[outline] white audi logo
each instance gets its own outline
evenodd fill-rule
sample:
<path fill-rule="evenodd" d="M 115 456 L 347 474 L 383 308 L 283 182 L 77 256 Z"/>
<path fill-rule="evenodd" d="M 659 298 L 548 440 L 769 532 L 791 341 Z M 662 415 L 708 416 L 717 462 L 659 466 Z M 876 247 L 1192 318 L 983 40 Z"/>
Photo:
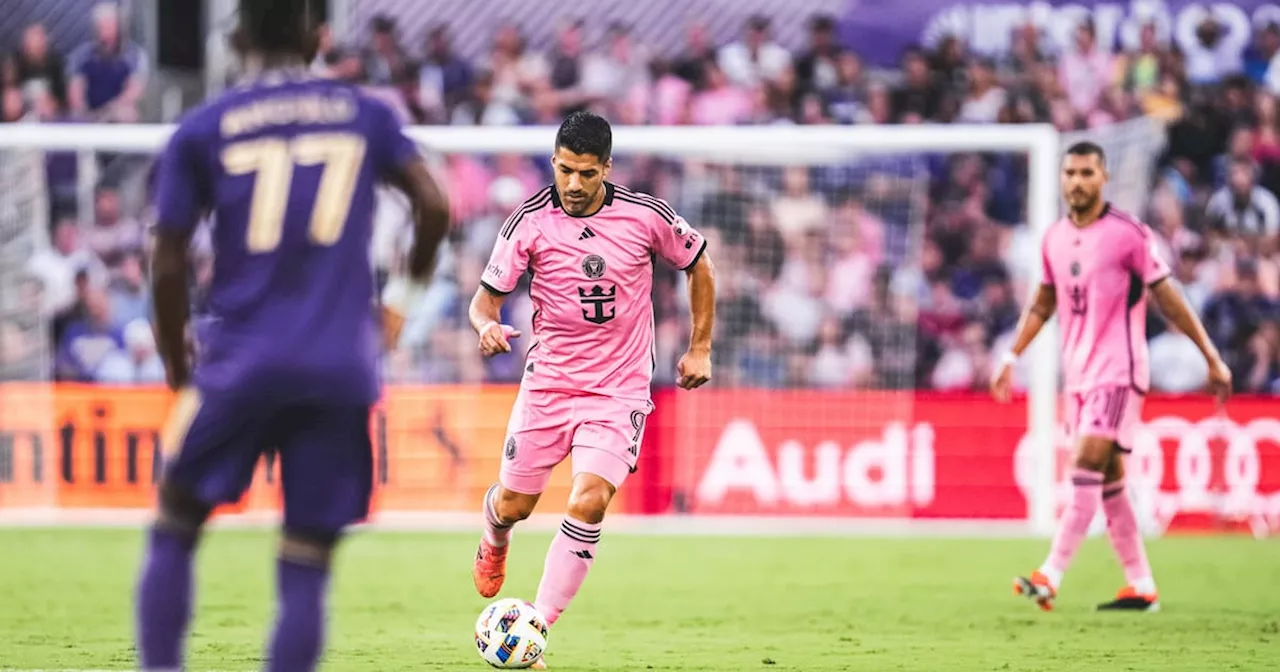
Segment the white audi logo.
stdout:
<path fill-rule="evenodd" d="M 1179 513 L 1204 512 L 1234 517 L 1262 517 L 1275 523 L 1280 521 L 1280 490 L 1265 493 L 1259 490 L 1264 468 L 1263 453 L 1271 470 L 1280 469 L 1280 420 L 1269 418 L 1254 419 L 1242 424 L 1225 417 L 1214 417 L 1193 421 L 1174 416 L 1161 416 L 1145 422 L 1135 433 L 1133 452 L 1126 464 L 1126 474 L 1141 516 L 1157 526 L 1166 523 Z M 1015 454 L 1015 480 L 1025 495 L 1034 484 L 1034 455 L 1028 437 L 1024 435 Z M 1064 503 L 1069 498 L 1070 484 L 1066 476 L 1074 448 L 1064 428 L 1056 436 L 1058 471 L 1058 503 Z M 1160 489 L 1171 467 L 1174 490 Z M 1176 445 L 1170 464 L 1161 445 Z"/>

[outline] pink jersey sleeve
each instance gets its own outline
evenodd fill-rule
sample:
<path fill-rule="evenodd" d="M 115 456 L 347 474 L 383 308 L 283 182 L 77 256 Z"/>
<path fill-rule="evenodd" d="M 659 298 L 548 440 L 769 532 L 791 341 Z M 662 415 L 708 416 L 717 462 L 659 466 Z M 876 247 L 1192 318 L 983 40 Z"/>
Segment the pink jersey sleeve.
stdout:
<path fill-rule="evenodd" d="M 1153 232 L 1145 225 L 1135 226 L 1135 234 L 1132 238 L 1133 242 L 1133 247 L 1128 258 L 1129 270 L 1138 275 L 1142 279 L 1144 284 L 1149 286 L 1156 283 L 1170 275 L 1170 269 L 1159 253 L 1157 241 Z"/>
<path fill-rule="evenodd" d="M 1048 248 L 1050 235 L 1047 232 L 1042 241 L 1041 248 L 1042 274 L 1041 283 L 1045 285 L 1054 286 L 1055 284 L 1053 275 L 1052 266 L 1050 262 Z"/>
<path fill-rule="evenodd" d="M 514 290 L 521 276 L 528 268 L 532 252 L 533 233 L 534 227 L 530 217 L 517 211 L 502 227 L 489 260 L 481 277 L 481 284 L 490 291 L 499 294 L 506 294 Z"/>
<path fill-rule="evenodd" d="M 686 270 L 690 268 L 698 261 L 706 247 L 706 239 L 700 234 L 679 215 L 673 217 L 655 215 L 651 219 L 652 235 L 652 248 L 664 262 L 677 269 Z"/>

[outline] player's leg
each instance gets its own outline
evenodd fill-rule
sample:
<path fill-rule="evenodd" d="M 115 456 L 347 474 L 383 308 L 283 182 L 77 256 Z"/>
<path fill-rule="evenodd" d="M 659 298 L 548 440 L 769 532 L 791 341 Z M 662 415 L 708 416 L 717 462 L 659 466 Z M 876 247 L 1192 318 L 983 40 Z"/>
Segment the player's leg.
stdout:
<path fill-rule="evenodd" d="M 1096 389 L 1074 400 L 1073 434 L 1078 437 L 1073 467 L 1071 471 L 1072 498 L 1060 521 L 1048 558 L 1032 576 L 1015 578 L 1015 590 L 1035 600 L 1043 610 L 1050 609 L 1062 580 L 1101 505 L 1104 474 L 1112 459 L 1117 433 L 1123 414 L 1123 406 L 1128 400 L 1128 389 L 1120 387 Z"/>
<path fill-rule="evenodd" d="M 165 450 L 173 453 L 166 463 L 158 493 L 158 515 L 148 534 L 145 557 L 136 591 L 137 648 L 142 670 L 178 670 L 182 665 L 183 645 L 192 613 L 193 556 L 204 525 L 216 504 L 236 502 L 250 483 L 260 449 L 262 425 L 249 410 L 223 401 L 202 402 L 197 392 L 187 391 L 180 394 L 163 436 Z"/>
<path fill-rule="evenodd" d="M 548 551 L 535 605 L 551 625 L 556 621 L 577 593 L 593 564 L 605 514 L 615 494 L 635 466 L 645 420 L 652 407 L 646 402 L 634 403 L 606 398 L 581 398 L 576 417 L 583 419 L 574 430 L 572 455 L 574 478 L 566 515 Z"/>
<path fill-rule="evenodd" d="M 277 580 L 277 618 L 267 654 L 266 672 L 308 672 L 317 668 L 324 643 L 327 591 L 333 555 L 344 528 L 368 516 L 373 477 L 373 452 L 369 432 L 370 408 L 362 406 L 292 409 L 276 417 L 273 433 L 278 442 L 284 503 L 284 525 L 276 562 Z"/>
<path fill-rule="evenodd" d="M 487 598 L 496 596 L 505 581 L 505 569 L 510 537 L 514 525 L 531 515 L 556 466 L 567 456 L 569 449 L 568 425 L 572 417 L 572 401 L 567 395 L 521 390 L 516 401 L 509 421 L 498 482 L 493 484 L 486 493 L 482 505 L 485 527 L 473 564 L 473 580 L 480 595 Z"/>
<path fill-rule="evenodd" d="M 1133 445 L 1133 434 L 1140 422 L 1142 397 L 1135 392 L 1130 392 L 1129 404 L 1125 410 L 1125 419 L 1121 425 L 1114 455 L 1105 474 L 1103 490 L 1103 507 L 1107 521 L 1107 532 L 1113 548 L 1124 569 L 1126 584 L 1112 601 L 1099 605 L 1099 609 L 1144 610 L 1159 610 L 1156 587 L 1132 502 L 1126 490 L 1124 463 Z"/>

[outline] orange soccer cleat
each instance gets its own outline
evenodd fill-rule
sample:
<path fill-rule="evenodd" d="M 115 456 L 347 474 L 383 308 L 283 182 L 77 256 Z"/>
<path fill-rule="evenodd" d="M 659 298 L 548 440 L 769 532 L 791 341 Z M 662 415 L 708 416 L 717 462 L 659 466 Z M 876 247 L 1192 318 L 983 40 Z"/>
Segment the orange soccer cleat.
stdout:
<path fill-rule="evenodd" d="M 473 577 L 476 588 L 480 595 L 486 598 L 493 598 L 501 589 L 505 579 L 505 569 L 508 547 L 504 546 L 500 547 L 494 546 L 482 539 L 477 550 L 473 566 Z"/>
<path fill-rule="evenodd" d="M 1035 601 L 1042 611 L 1051 611 L 1053 607 L 1053 601 L 1056 597 L 1056 591 L 1048 577 L 1039 571 L 1033 571 L 1029 578 L 1018 576 L 1013 581 L 1014 594 L 1024 596 Z"/>
<path fill-rule="evenodd" d="M 1119 590 L 1113 601 L 1097 605 L 1097 610 L 1124 610 L 1137 611 L 1158 612 L 1160 608 L 1157 593 L 1144 594 L 1140 593 L 1132 586 L 1127 586 Z"/>

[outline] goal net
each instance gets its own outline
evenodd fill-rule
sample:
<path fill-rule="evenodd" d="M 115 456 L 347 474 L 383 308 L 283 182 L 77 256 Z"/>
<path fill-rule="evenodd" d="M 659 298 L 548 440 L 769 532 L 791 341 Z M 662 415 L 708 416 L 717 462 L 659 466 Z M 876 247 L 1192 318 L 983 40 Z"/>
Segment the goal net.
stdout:
<path fill-rule="evenodd" d="M 1019 375 L 1030 401 L 996 407 L 983 393 L 990 366 L 1040 268 L 1018 241 L 1035 240 L 1057 215 L 1057 132 L 1045 126 L 917 127 L 616 128 L 613 182 L 662 198 L 707 236 L 719 292 L 713 383 L 691 394 L 673 390 L 674 370 L 688 340 L 688 305 L 684 274 L 658 266 L 654 294 L 657 349 L 655 412 L 646 423 L 640 467 L 624 490 L 621 512 L 732 521 L 785 517 L 785 528 L 838 521 L 1003 520 L 1021 529 L 1047 530 L 1053 519 L 1056 356 L 1051 325 Z M 466 521 L 500 465 L 506 420 L 523 367 L 518 356 L 479 359 L 465 311 L 503 219 L 546 182 L 554 128 L 414 128 L 409 133 L 427 148 L 449 193 L 455 223 L 432 286 L 410 318 L 400 348 L 386 358 L 387 396 L 372 426 L 379 458 L 377 507 L 382 514 L 441 512 L 463 515 Z M 56 501 L 92 507 L 145 506 L 168 401 L 160 386 L 59 386 L 6 381 L 1 397 L 8 404 L 39 386 L 53 404 L 35 432 L 44 438 Z M 172 129 L 151 126 L 0 128 L 0 150 L 7 157 L 65 149 L 155 155 Z M 35 188 L 4 190 L 0 224 L 9 239 L 47 247 L 48 219 Z M 389 272 L 407 242 L 405 204 L 390 192 L 380 200 L 375 258 Z M 528 335 L 532 308 L 524 283 L 508 300 L 505 317 Z M 266 469 L 240 509 L 250 511 L 275 505 Z M 0 463 L 0 508 L 8 507 L 30 477 L 6 479 Z M 568 469 L 561 468 L 547 494 L 549 506 L 567 496 Z M 74 478 L 96 484 L 96 495 L 58 480 L 63 463 L 74 465 Z M 4 415 L 0 432 L 31 426 L 29 420 Z M 146 176 L 121 179 L 144 192 L 131 200 L 145 205 Z M 21 282 L 5 274 L 5 296 Z M 148 224 L 145 206 L 130 213 Z M 109 276 L 123 272 L 106 261 Z"/>

